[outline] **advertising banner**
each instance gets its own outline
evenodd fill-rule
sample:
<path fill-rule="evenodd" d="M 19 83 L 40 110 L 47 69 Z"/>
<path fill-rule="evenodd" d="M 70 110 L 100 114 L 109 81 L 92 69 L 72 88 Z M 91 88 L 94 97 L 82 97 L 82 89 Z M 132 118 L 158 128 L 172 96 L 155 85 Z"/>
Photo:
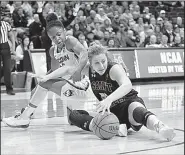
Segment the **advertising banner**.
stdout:
<path fill-rule="evenodd" d="M 165 77 L 171 77 L 175 76 L 176 77 L 180 76 L 184 76 L 184 49 L 180 49 L 176 48 L 177 49 L 168 48 L 170 49 L 164 48 L 166 49 L 144 49 L 140 50 L 140 49 L 135 50 L 136 64 L 136 78 L 146 78 Z"/>
<path fill-rule="evenodd" d="M 134 79 L 136 78 L 135 69 L 135 60 L 134 49 L 109 49 L 109 53 L 111 54 L 113 61 L 123 65 L 123 68 L 126 64 L 126 68 L 128 69 L 128 75 L 130 79 Z"/>

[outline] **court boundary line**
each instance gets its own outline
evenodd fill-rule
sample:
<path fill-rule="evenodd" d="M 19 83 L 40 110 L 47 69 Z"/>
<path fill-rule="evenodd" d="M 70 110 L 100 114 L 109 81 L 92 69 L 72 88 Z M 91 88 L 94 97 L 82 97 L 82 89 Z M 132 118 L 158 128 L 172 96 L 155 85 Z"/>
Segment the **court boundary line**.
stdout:
<path fill-rule="evenodd" d="M 127 154 L 136 153 L 148 151 L 161 149 L 165 148 L 172 147 L 180 145 L 183 145 L 184 144 L 184 140 L 183 142 L 178 142 L 178 143 L 165 146 L 157 147 L 146 149 L 138 150 L 124 152 L 118 153 L 115 154 Z M 32 124 L 34 125 L 30 125 L 30 127 L 40 127 L 43 126 L 52 127 L 58 125 L 69 125 L 67 124 L 50 124 L 42 125 Z M 184 130 L 182 129 L 175 128 L 174 130 L 182 132 L 184 132 Z M 8 126 L 4 126 L 1 128 L 8 128 L 6 127 L 11 128 Z M 29 127 L 28 128 L 24 128 L 24 130 L 27 130 Z M 18 130 L 21 128 L 17 128 Z M 2 130 L 1 131 L 2 133 Z"/>
<path fill-rule="evenodd" d="M 184 144 L 184 142 L 178 142 L 180 143 L 172 144 L 167 146 L 155 147 L 153 148 L 140 150 L 130 151 L 118 153 L 116 154 L 127 154 L 141 152 L 147 151 L 160 149 L 165 148 L 176 146 Z M 174 130 L 180 131 L 183 132 L 185 131 L 183 129 L 179 129 L 175 128 Z"/>

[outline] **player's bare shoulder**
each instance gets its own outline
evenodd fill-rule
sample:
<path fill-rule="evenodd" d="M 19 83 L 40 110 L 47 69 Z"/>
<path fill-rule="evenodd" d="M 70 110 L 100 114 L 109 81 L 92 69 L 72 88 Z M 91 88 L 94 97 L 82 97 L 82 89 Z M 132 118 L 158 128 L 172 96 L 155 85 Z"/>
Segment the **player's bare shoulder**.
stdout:
<path fill-rule="evenodd" d="M 72 36 L 67 36 L 66 43 L 67 50 L 68 49 L 72 49 L 72 47 L 74 47 L 77 43 L 78 41 L 79 40 Z"/>
<path fill-rule="evenodd" d="M 55 47 L 53 46 L 52 46 L 49 51 L 50 57 L 53 58 L 54 58 L 54 51 Z"/>

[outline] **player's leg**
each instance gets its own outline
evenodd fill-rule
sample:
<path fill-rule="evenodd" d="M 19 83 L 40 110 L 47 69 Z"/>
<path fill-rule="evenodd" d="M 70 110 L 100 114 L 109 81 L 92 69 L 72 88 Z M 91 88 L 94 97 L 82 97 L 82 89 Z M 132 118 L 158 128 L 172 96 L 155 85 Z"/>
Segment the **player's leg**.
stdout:
<path fill-rule="evenodd" d="M 83 78 L 81 81 L 74 82 L 71 80 L 68 81 L 71 83 L 67 83 L 63 88 L 62 86 L 61 94 L 61 98 L 63 95 L 69 99 L 77 99 L 78 97 L 78 100 L 86 100 L 88 99 L 88 95 L 90 95 L 90 88 L 89 90 L 90 83 L 88 77 Z"/>
<path fill-rule="evenodd" d="M 138 101 L 137 101 L 130 103 L 130 105 L 128 107 L 128 118 L 132 128 L 137 131 L 144 125 L 149 129 L 155 131 L 161 135 L 163 137 L 169 141 L 171 141 L 174 137 L 175 136 L 174 129 L 169 127 L 166 125 L 156 117 L 153 113 L 146 109 L 146 108 L 143 104 Z"/>
<path fill-rule="evenodd" d="M 84 130 L 88 131 L 92 131 L 92 125 L 93 117 L 89 115 L 89 113 L 87 111 L 83 110 L 72 110 L 72 108 L 68 106 L 67 107 L 67 112 L 68 120 L 69 124 L 74 125 Z"/>
<path fill-rule="evenodd" d="M 128 103 L 123 100 L 122 103 L 120 103 L 117 105 L 111 108 L 110 111 L 111 112 L 116 115 L 119 121 L 120 125 L 119 124 L 119 129 L 117 135 L 118 136 L 122 137 L 126 137 L 128 132 L 128 130 L 130 127 L 130 123 L 128 121 L 127 117 L 128 113 L 127 110 L 128 112 L 127 107 L 126 109 Z"/>
<path fill-rule="evenodd" d="M 8 126 L 18 128 L 25 128 L 29 126 L 30 120 L 30 115 L 35 111 L 37 107 L 45 98 L 47 94 L 48 90 L 50 90 L 50 88 L 52 88 L 53 83 L 55 83 L 59 81 L 58 79 L 53 79 L 45 82 L 40 82 L 32 92 L 31 95 L 30 101 L 28 105 L 25 109 L 21 111 L 21 114 L 14 116 L 16 117 L 5 118 L 4 117 L 3 122 L 7 124 Z"/>

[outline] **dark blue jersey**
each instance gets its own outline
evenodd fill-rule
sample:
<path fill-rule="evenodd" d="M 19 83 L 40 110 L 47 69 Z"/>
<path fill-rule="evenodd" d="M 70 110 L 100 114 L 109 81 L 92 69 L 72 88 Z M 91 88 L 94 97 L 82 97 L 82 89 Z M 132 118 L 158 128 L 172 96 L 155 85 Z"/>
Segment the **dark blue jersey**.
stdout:
<path fill-rule="evenodd" d="M 91 71 L 91 68 L 89 68 L 89 77 L 92 89 L 93 92 L 96 97 L 99 101 L 102 101 L 104 99 L 116 90 L 119 86 L 119 84 L 115 81 L 111 79 L 109 73 L 110 73 L 110 69 L 117 63 L 108 63 L 108 65 L 107 69 L 103 75 L 99 75 L 99 74 L 95 72 L 95 73 Z M 123 96 L 123 98 L 127 98 L 128 99 L 137 94 L 138 94 L 133 88 L 127 95 Z"/>

